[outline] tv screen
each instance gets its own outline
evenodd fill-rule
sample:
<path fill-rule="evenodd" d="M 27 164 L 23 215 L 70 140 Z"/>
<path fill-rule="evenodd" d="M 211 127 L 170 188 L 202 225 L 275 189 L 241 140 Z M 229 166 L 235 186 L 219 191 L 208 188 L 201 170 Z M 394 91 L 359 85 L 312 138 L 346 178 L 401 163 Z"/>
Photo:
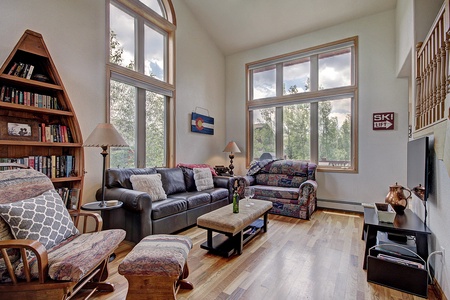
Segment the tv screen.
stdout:
<path fill-rule="evenodd" d="M 419 138 L 408 142 L 407 149 L 407 185 L 410 190 L 423 201 L 426 201 L 428 197 L 430 189 L 431 158 L 433 139 L 430 135 L 425 137 Z"/>

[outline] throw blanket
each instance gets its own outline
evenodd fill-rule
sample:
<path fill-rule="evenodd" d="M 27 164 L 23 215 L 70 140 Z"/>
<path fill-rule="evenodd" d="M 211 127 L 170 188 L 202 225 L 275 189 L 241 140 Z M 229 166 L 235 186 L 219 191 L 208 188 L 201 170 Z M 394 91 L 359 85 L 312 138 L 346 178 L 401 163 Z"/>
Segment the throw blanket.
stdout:
<path fill-rule="evenodd" d="M 251 176 L 256 174 L 263 168 L 267 165 L 275 161 L 280 160 L 281 159 L 263 159 L 265 160 L 256 161 L 252 161 L 249 168 L 248 173 L 247 171 L 247 176 Z"/>

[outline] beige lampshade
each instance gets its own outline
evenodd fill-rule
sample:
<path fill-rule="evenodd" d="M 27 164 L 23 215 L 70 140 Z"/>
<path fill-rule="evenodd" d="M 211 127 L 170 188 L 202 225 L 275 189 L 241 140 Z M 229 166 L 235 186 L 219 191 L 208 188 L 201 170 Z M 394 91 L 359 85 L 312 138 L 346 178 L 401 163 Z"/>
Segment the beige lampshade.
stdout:
<path fill-rule="evenodd" d="M 234 141 L 230 141 L 227 145 L 223 151 L 224 152 L 239 153 L 241 152 L 237 145 Z"/>
<path fill-rule="evenodd" d="M 85 141 L 83 145 L 85 147 L 103 147 L 107 146 L 112 147 L 127 147 L 129 146 L 112 124 L 108 123 L 99 123 L 93 131 Z"/>

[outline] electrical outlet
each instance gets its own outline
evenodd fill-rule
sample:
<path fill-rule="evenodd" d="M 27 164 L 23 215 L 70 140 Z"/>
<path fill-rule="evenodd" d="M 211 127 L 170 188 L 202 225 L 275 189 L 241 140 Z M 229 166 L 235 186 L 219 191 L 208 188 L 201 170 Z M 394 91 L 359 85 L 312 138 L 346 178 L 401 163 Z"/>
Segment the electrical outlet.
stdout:
<path fill-rule="evenodd" d="M 442 254 L 441 258 L 444 263 L 445 255 L 445 249 L 442 245 L 440 248 L 441 248 Z"/>

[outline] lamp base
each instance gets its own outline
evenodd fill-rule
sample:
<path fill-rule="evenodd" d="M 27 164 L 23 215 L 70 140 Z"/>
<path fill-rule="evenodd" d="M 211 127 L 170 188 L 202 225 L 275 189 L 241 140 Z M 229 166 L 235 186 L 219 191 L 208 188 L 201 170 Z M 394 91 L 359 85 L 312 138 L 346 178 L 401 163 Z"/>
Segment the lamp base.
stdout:
<path fill-rule="evenodd" d="M 229 156 L 230 160 L 229 171 L 229 173 L 232 177 L 234 174 L 233 170 L 234 168 L 233 162 L 234 156 L 234 154 L 230 154 Z"/>

